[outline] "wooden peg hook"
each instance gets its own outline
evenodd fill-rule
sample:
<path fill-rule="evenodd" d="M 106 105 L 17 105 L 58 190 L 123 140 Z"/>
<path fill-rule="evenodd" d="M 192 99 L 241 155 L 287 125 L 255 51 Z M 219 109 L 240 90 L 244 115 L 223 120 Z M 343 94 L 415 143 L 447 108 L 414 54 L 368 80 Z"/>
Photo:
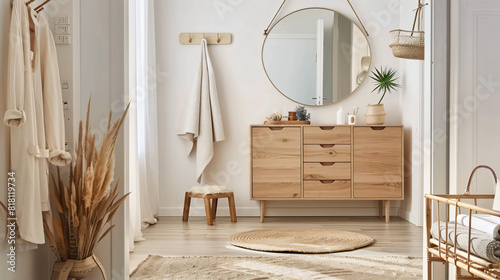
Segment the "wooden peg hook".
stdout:
<path fill-rule="evenodd" d="M 226 45 L 231 44 L 231 33 L 216 33 L 218 32 L 210 33 L 184 33 L 179 33 L 179 42 L 184 45 L 199 45 L 204 38 L 208 44 L 217 45 Z"/>

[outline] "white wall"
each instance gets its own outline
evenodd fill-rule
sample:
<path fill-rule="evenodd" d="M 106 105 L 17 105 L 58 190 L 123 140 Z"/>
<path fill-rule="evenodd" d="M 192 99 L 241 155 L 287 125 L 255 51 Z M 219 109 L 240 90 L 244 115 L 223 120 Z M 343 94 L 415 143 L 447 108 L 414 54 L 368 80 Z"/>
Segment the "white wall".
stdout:
<path fill-rule="evenodd" d="M 80 71 L 80 96 L 75 99 L 77 103 L 79 111 L 79 115 L 74 116 L 78 121 L 83 120 L 85 125 L 88 101 L 92 95 L 90 126 L 92 133 L 96 135 L 96 142 L 100 145 L 103 138 L 111 105 L 110 90 L 112 81 L 110 67 L 111 62 L 110 55 L 111 51 L 110 44 L 110 1 L 85 0 L 81 2 L 79 7 L 74 7 L 80 11 L 80 59 L 78 63 Z M 96 248 L 95 254 L 104 266 L 108 277 L 111 276 L 111 243 L 110 236 L 107 236 Z M 95 268 L 89 279 L 99 279 L 99 271 Z"/>
<path fill-rule="evenodd" d="M 161 182 L 160 197 L 161 215 L 182 215 L 183 193 L 191 186 L 196 184 L 194 157 L 187 158 L 182 140 L 176 136 L 179 120 L 182 116 L 185 97 L 191 86 L 200 50 L 199 46 L 179 45 L 178 38 L 180 32 L 229 32 L 233 34 L 233 44 L 223 46 L 208 46 L 216 73 L 220 101 L 226 133 L 226 141 L 215 144 L 216 154 L 206 172 L 205 183 L 229 184 L 235 192 L 238 215 L 243 216 L 259 215 L 258 202 L 249 200 L 250 182 L 249 125 L 262 123 L 267 115 L 277 111 L 284 112 L 294 109 L 296 104 L 280 94 L 267 79 L 261 63 L 262 34 L 282 1 L 278 0 L 240 1 L 217 0 L 213 1 L 172 0 L 156 2 L 158 79 L 159 83 L 158 98 L 159 133 Z M 393 57 L 389 46 L 389 30 L 400 28 L 400 9 L 398 0 L 375 1 L 360 0 L 353 3 L 370 34 L 369 39 L 373 54 L 373 66 L 387 65 L 396 69 L 400 69 L 400 60 Z M 378 215 L 378 204 L 372 201 L 329 201 L 307 202 L 273 201 L 268 203 L 267 215 Z M 314 124 L 330 124 L 335 122 L 337 106 L 350 110 L 355 106 L 360 106 L 359 123 L 365 124 L 364 115 L 367 103 L 378 103 L 379 94 L 371 93 L 373 86 L 367 81 L 351 96 L 334 105 L 322 107 L 308 107 Z M 310 7 L 322 7 L 334 9 L 357 21 L 347 2 L 320 0 L 287 2 L 279 17 L 301 8 Z M 408 94 L 404 89 L 385 97 L 384 102 L 387 113 L 387 124 L 400 124 L 403 120 L 401 112 L 402 95 Z M 192 214 L 204 215 L 201 202 L 194 200 Z M 400 205 L 392 202 L 392 214 L 397 216 Z M 406 113 L 405 123 L 411 124 L 414 120 Z M 221 214 L 228 214 L 223 204 L 220 208 Z M 415 67 L 411 63 L 404 69 Z"/>
<path fill-rule="evenodd" d="M 79 100 L 80 104 L 80 118 L 85 119 L 89 97 L 92 96 L 90 124 L 92 128 L 92 133 L 96 135 L 96 142 L 100 145 L 107 127 L 107 122 L 110 110 L 113 110 L 113 122 L 122 114 L 125 106 L 124 97 L 124 46 L 125 10 L 124 1 L 120 0 L 103 1 L 99 0 L 86 0 L 80 2 L 81 38 L 80 83 L 81 95 Z M 97 247 L 96 254 L 105 267 L 108 276 L 112 279 L 126 279 L 128 268 L 125 264 L 128 252 L 124 238 L 124 225 L 123 206 L 119 211 L 113 221 L 116 227 L 111 234 L 101 241 Z M 116 157 L 115 180 L 119 178 L 124 179 L 123 129 L 118 139 L 116 149 Z M 95 268 L 89 279 L 101 279 L 98 272 Z M 123 183 L 120 183 L 120 191 L 123 192 Z"/>
<path fill-rule="evenodd" d="M 421 139 L 423 139 L 423 110 L 424 87 L 423 82 L 424 61 L 416 60 L 400 59 L 400 71 L 402 87 L 401 92 L 405 93 L 400 95 L 402 114 L 402 119 L 405 126 L 405 199 L 401 204 L 400 215 L 415 224 L 419 225 L 423 224 L 422 214 L 423 192 L 423 157 L 426 147 L 421 145 Z M 401 14 L 401 29 L 407 30 L 411 30 L 416 6 L 416 2 L 411 0 L 400 0 L 401 6 L 400 5 Z M 422 30 L 424 30 L 424 23 L 422 20 Z"/>

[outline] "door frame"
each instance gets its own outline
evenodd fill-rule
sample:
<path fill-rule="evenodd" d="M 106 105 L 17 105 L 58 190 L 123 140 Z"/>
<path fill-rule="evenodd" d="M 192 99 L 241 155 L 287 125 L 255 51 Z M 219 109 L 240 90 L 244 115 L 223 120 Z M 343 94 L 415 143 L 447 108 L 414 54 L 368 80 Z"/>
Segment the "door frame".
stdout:
<path fill-rule="evenodd" d="M 425 41 L 429 42 L 425 54 L 426 59 L 424 69 L 424 99 L 422 119 L 424 131 L 421 144 L 425 151 L 423 158 L 423 178 L 424 194 L 449 194 L 449 168 L 450 160 L 449 156 L 450 138 L 449 122 L 450 74 L 450 0 L 442 1 L 429 1 L 430 16 L 425 17 L 426 34 Z M 433 279 L 447 279 L 448 275 L 447 269 L 442 269 L 440 265 L 435 265 L 433 271 Z M 424 271 L 427 271 L 427 260 L 423 260 Z M 423 244 L 427 243 L 426 235 L 423 231 Z M 428 255 L 424 246 L 423 251 L 424 258 Z M 424 280 L 428 275 L 424 274 Z"/>

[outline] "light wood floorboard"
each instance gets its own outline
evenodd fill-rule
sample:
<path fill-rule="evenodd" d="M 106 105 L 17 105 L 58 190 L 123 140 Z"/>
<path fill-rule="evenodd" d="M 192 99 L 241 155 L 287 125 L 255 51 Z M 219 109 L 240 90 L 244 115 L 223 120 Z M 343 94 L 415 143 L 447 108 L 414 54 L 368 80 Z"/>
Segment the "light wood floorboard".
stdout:
<path fill-rule="evenodd" d="M 331 253 L 335 255 L 348 256 L 407 256 L 422 257 L 422 227 L 418 227 L 398 217 L 391 217 L 391 223 L 385 223 L 384 218 L 376 217 L 266 217 L 265 223 L 260 223 L 258 217 L 238 217 L 238 223 L 231 223 L 229 217 L 217 217 L 213 226 L 208 226 L 204 217 L 189 217 L 189 222 L 182 222 L 182 217 L 159 217 L 158 223 L 143 230 L 145 241 L 135 243 L 134 252 L 130 254 L 130 271 L 134 270 L 140 262 L 144 260 L 148 255 L 175 256 L 245 256 L 274 255 L 278 253 L 268 253 L 248 250 L 232 246 L 227 241 L 232 234 L 239 232 L 264 228 L 283 227 L 314 227 L 357 232 L 375 238 L 375 243 L 368 247 L 346 252 Z"/>

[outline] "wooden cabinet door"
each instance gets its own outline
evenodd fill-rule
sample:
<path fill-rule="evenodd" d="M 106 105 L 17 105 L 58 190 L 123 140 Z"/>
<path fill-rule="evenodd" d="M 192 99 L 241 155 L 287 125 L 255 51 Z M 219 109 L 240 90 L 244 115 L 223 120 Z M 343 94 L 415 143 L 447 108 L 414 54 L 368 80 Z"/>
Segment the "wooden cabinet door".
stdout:
<path fill-rule="evenodd" d="M 252 127 L 252 198 L 301 198 L 301 127 Z"/>
<path fill-rule="evenodd" d="M 402 135 L 403 131 L 402 127 L 366 126 L 368 127 L 354 127 L 353 162 L 353 198 L 403 198 L 403 182 L 402 157 L 403 153 L 402 140 Z"/>

